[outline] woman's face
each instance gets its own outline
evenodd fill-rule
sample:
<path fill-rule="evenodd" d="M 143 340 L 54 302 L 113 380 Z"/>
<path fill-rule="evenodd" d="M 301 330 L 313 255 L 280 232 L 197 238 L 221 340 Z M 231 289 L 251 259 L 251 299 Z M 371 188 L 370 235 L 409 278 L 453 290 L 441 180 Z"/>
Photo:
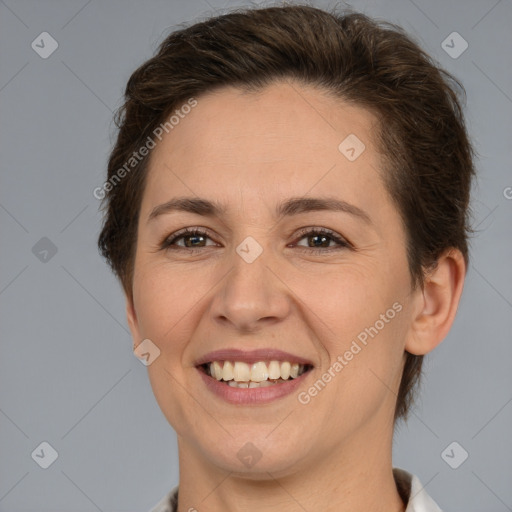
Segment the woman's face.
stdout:
<path fill-rule="evenodd" d="M 373 140 L 377 120 L 367 111 L 298 84 L 276 83 L 257 93 L 245 93 L 230 87 L 197 98 L 197 105 L 166 134 L 153 152 L 140 212 L 133 284 L 133 303 L 128 302 L 128 317 L 136 345 L 148 338 L 161 352 L 148 368 L 152 389 L 164 414 L 179 436 L 180 450 L 208 465 L 249 475 L 282 475 L 308 469 L 332 456 L 359 457 L 382 446 L 383 437 L 391 439 L 394 409 L 414 306 L 403 225 L 378 173 L 382 163 Z M 266 382 L 249 388 L 218 381 L 217 377 Z M 287 376 L 289 364 L 308 371 L 292 380 L 272 382 Z M 183 235 L 184 228 L 199 228 L 200 234 Z M 212 377 L 207 374 L 210 362 L 217 360 Z M 172 209 L 169 201 L 190 198 Z M 191 208 L 197 200 L 214 204 L 216 211 L 202 203 Z"/>

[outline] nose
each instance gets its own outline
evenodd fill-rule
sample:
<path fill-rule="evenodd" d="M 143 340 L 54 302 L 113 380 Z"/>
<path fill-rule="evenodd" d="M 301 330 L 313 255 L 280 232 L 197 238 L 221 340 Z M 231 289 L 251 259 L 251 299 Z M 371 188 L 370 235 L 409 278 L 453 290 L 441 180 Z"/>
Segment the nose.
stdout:
<path fill-rule="evenodd" d="M 230 327 L 240 332 L 255 332 L 263 327 L 280 322 L 288 316 L 291 307 L 290 293 L 283 280 L 279 278 L 277 264 L 268 258 L 265 250 L 259 257 L 250 263 L 246 261 L 235 252 L 232 269 L 226 276 L 212 301 L 211 311 L 214 321 Z"/>

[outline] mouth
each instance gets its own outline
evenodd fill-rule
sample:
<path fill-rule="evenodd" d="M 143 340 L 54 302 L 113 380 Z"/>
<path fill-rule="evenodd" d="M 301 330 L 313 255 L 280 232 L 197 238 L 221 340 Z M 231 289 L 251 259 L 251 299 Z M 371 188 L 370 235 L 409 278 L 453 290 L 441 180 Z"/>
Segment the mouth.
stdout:
<path fill-rule="evenodd" d="M 232 388 L 245 389 L 261 388 L 281 385 L 299 378 L 313 369 L 311 364 L 277 360 L 265 360 L 248 363 L 243 361 L 227 360 L 216 360 L 204 363 L 197 366 L 198 370 L 215 380 L 219 383 Z"/>

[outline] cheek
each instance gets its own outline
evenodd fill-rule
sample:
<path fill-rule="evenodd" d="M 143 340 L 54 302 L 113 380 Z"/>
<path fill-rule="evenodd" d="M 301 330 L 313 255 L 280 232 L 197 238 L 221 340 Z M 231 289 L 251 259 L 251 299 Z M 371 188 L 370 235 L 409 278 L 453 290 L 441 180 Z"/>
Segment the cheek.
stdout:
<path fill-rule="evenodd" d="M 160 348 L 160 355 L 152 364 L 147 367 L 149 380 L 156 400 L 169 422 L 179 435 L 185 435 L 190 427 L 187 423 L 188 412 L 197 406 L 186 391 L 183 385 L 186 369 L 183 365 L 184 356 L 188 343 L 199 320 L 197 313 L 201 294 L 190 280 L 185 279 L 182 273 L 170 270 L 161 264 L 156 265 L 148 264 L 143 271 L 136 274 L 134 282 L 134 298 L 141 337 L 151 339 Z M 197 291 L 189 293 L 189 289 Z"/>
<path fill-rule="evenodd" d="M 293 291 L 304 305 L 304 312 L 308 311 L 316 316 L 318 320 L 312 322 L 319 326 L 323 325 L 329 333 L 341 342 L 356 336 L 366 328 L 372 326 L 396 301 L 400 301 L 403 294 L 400 287 L 396 285 L 374 265 L 347 265 L 341 264 L 336 266 L 332 265 L 328 271 L 323 273 L 299 272 L 293 277 Z M 395 312 L 391 310 L 390 317 Z"/>
<path fill-rule="evenodd" d="M 195 287 L 181 277 L 179 272 L 166 270 L 165 265 L 148 265 L 141 271 L 135 273 L 134 280 L 134 300 L 141 337 L 151 339 L 161 349 L 161 355 L 165 357 L 170 355 L 175 363 L 181 360 L 176 356 L 183 348 L 180 344 L 180 340 L 186 340 L 183 335 L 183 331 L 187 324 L 188 318 L 194 314 L 194 306 L 198 301 L 197 292 L 188 292 Z"/>
<path fill-rule="evenodd" d="M 407 275 L 389 274 L 382 273 L 377 266 L 356 267 L 340 266 L 336 270 L 319 276 L 304 274 L 296 279 L 293 289 L 303 301 L 305 320 L 312 328 L 314 336 L 326 356 L 323 371 L 335 375 L 335 378 L 325 377 L 337 383 L 330 389 L 335 390 L 336 402 L 350 404 L 355 407 L 382 400 L 391 388 L 395 390 L 402 363 L 407 325 L 405 304 Z M 389 275 L 395 275 L 396 279 L 390 279 Z"/>

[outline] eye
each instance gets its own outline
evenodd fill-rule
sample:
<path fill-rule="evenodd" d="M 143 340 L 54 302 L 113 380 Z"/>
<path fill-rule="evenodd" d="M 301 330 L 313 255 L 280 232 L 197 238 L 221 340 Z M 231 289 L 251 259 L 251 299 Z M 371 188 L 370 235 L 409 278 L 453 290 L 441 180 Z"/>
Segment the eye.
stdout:
<path fill-rule="evenodd" d="M 310 228 L 301 229 L 297 235 L 299 240 L 308 239 L 307 244 L 295 243 L 295 247 L 301 247 L 300 251 L 324 253 L 348 248 L 352 248 L 352 245 L 342 237 L 334 232 L 325 228 Z M 199 251 L 205 247 L 218 246 L 211 238 L 206 230 L 198 227 L 185 228 L 172 234 L 164 239 L 160 244 L 161 250 L 183 250 L 189 252 Z M 213 243 L 207 244 L 208 239 Z"/>
<path fill-rule="evenodd" d="M 305 228 L 298 233 L 299 240 L 307 239 L 307 245 L 296 243 L 296 246 L 300 247 L 304 247 L 306 251 L 310 251 L 322 253 L 329 252 L 353 247 L 348 241 L 334 232 L 325 228 Z M 330 244 L 334 241 L 334 245 Z"/>
<path fill-rule="evenodd" d="M 161 250 L 170 249 L 180 249 L 192 251 L 206 247 L 206 240 L 211 239 L 206 231 L 195 226 L 194 228 L 186 228 L 175 233 L 164 239 L 160 245 Z M 218 245 L 214 243 L 209 245 Z"/>

